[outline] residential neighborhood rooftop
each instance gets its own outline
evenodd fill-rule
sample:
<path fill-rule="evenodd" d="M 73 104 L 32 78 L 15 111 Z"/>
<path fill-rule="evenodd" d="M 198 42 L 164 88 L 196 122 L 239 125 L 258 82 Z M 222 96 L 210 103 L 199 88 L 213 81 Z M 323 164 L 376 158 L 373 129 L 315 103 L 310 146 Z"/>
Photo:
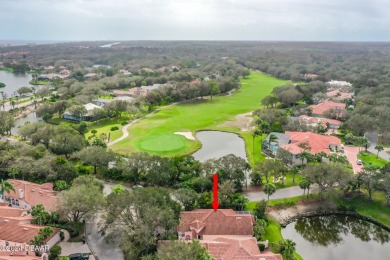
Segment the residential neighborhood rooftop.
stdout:
<path fill-rule="evenodd" d="M 322 115 L 327 111 L 330 109 L 344 109 L 346 108 L 346 104 L 344 103 L 339 103 L 331 101 L 328 101 L 314 105 L 310 105 L 309 107 L 313 109 L 312 114 L 314 115 Z"/>

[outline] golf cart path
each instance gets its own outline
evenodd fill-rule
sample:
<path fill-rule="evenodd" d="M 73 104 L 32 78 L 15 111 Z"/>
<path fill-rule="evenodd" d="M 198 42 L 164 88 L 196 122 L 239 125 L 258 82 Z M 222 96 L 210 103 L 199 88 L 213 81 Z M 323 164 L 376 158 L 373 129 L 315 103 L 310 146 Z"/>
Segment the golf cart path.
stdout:
<path fill-rule="evenodd" d="M 141 120 L 146 118 L 156 113 L 161 110 L 166 108 L 180 103 L 181 102 L 177 102 L 169 105 L 155 110 L 150 113 L 131 122 L 125 125 L 122 129 L 123 135 L 119 138 L 115 140 L 108 143 L 107 142 L 107 146 L 111 146 L 125 139 L 129 136 L 128 127 L 129 127 L 134 124 Z"/>

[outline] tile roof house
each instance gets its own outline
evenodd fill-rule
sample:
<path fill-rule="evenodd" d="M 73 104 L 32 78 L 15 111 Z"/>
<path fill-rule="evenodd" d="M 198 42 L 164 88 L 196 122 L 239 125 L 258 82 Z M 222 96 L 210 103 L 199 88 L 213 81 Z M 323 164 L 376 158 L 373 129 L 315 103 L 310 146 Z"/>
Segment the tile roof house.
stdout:
<path fill-rule="evenodd" d="M 39 234 L 39 231 L 46 227 L 31 224 L 33 217 L 28 215 L 26 210 L 19 209 L 6 206 L 0 206 L 0 247 L 4 249 L 8 246 L 13 247 L 13 249 L 5 250 L 0 250 L 0 260 L 25 260 L 46 259 L 43 257 L 36 257 L 33 249 L 30 245 L 30 241 Z M 41 249 L 47 251 L 60 240 L 59 229 L 51 228 L 54 232 L 45 240 L 45 245 Z"/>
<path fill-rule="evenodd" d="M 56 211 L 58 203 L 57 192 L 53 190 L 53 183 L 37 184 L 20 180 L 8 180 L 13 186 L 15 190 L 9 193 L 5 193 L 5 201 L 9 202 L 12 206 L 20 208 L 26 210 L 30 210 L 34 206 L 40 204 L 44 206 L 46 210 L 51 211 Z"/>
<path fill-rule="evenodd" d="M 299 121 L 301 124 L 305 124 L 307 126 L 312 129 L 318 127 L 318 125 L 320 125 L 325 128 L 326 128 L 329 126 L 330 129 L 337 129 L 341 126 L 342 122 L 338 120 L 325 118 L 313 117 L 308 116 L 304 115 L 300 115 L 302 116 L 299 116 Z"/>
<path fill-rule="evenodd" d="M 282 260 L 282 256 L 278 254 L 260 252 L 256 239 L 254 237 L 220 236 L 205 236 L 204 240 L 200 241 L 201 245 L 207 249 L 214 259 L 219 260 L 244 260 L 257 260 L 261 259 L 268 260 Z"/>
<path fill-rule="evenodd" d="M 330 109 L 333 109 L 338 110 L 341 112 L 346 108 L 346 104 L 344 103 L 337 103 L 332 101 L 328 101 L 326 102 L 320 103 L 315 105 L 311 105 L 309 106 L 312 110 L 312 115 L 317 116 L 323 116 L 324 113 Z"/>
<path fill-rule="evenodd" d="M 300 147 L 300 144 L 306 143 L 310 146 L 310 150 L 307 151 L 312 154 L 316 154 L 321 152 L 325 152 L 326 154 L 330 154 L 331 150 L 341 149 L 341 140 L 334 136 L 326 136 L 310 132 L 290 132 L 286 131 L 285 134 L 290 136 L 291 143 L 289 144 L 280 145 L 279 147 L 289 152 L 292 156 L 292 165 L 297 165 L 302 163 L 300 159 L 299 155 L 304 149 Z M 306 159 L 302 162 L 306 164 Z"/>
<path fill-rule="evenodd" d="M 282 260 L 281 255 L 270 252 L 260 252 L 256 238 L 253 237 L 253 225 L 255 222 L 254 216 L 248 213 L 244 212 L 240 214 L 230 209 L 219 209 L 215 211 L 212 209 L 198 209 L 191 211 L 187 211 L 181 212 L 179 226 L 177 227 L 179 240 L 183 242 L 195 239 L 199 239 L 199 243 L 207 249 L 214 259 L 219 260 L 278 260 Z"/>
<path fill-rule="evenodd" d="M 234 211 L 230 209 L 219 209 L 215 213 L 213 209 L 198 209 L 191 211 L 187 211 L 181 212 L 179 226 L 177 227 L 179 239 L 186 240 L 195 239 L 200 238 L 205 235 L 234 235 L 247 236 L 251 237 L 253 233 L 254 216 L 250 214 L 238 214 Z"/>

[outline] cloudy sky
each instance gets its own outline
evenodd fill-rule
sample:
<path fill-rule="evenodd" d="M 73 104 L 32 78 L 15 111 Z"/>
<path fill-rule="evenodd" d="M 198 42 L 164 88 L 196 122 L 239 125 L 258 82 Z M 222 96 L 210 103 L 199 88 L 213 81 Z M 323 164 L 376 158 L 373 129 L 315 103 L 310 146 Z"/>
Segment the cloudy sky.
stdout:
<path fill-rule="evenodd" d="M 229 0 L 44 0 L 0 0 L 0 39 L 25 40 L 273 40 L 328 41 L 390 41 L 390 2 L 385 0 Z"/>

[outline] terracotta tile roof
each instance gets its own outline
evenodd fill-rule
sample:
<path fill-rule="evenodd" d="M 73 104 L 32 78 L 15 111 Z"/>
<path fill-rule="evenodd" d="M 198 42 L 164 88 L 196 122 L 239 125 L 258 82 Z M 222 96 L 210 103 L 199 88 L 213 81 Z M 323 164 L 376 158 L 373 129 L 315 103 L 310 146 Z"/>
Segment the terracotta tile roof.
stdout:
<path fill-rule="evenodd" d="M 326 95 L 329 97 L 335 98 L 337 100 L 351 99 L 352 98 L 354 94 L 352 93 L 346 92 L 342 92 L 338 90 L 334 90 L 326 92 Z"/>
<path fill-rule="evenodd" d="M 42 227 L 40 226 L 36 226 L 29 224 L 23 224 L 23 221 L 17 219 L 0 217 L 0 240 L 2 240 L 19 243 L 27 243 L 37 235 L 38 235 L 39 231 Z"/>
<path fill-rule="evenodd" d="M 200 240 L 201 245 L 203 245 L 216 260 L 259 260 L 260 258 L 264 258 L 268 260 L 282 260 L 282 256 L 278 254 L 268 253 L 264 254 L 260 252 L 256 239 L 254 237 L 234 236 L 204 236 L 204 240 Z"/>
<path fill-rule="evenodd" d="M 308 107 L 312 108 L 313 112 L 311 112 L 315 115 L 321 115 L 326 111 L 332 108 L 335 109 L 339 108 L 340 109 L 345 109 L 346 105 L 345 103 L 337 103 L 332 101 L 328 101 L 326 102 L 320 103 L 316 105 L 311 105 Z"/>
<path fill-rule="evenodd" d="M 40 260 L 43 258 L 35 256 L 35 253 L 31 252 L 21 251 L 12 252 L 6 251 L 0 251 L 0 260 Z"/>
<path fill-rule="evenodd" d="M 20 180 L 7 180 L 11 182 L 15 190 L 5 195 L 22 200 L 23 200 L 30 205 L 33 206 L 40 204 L 44 206 L 46 210 L 51 211 L 56 211 L 58 203 L 57 192 L 53 190 L 53 183 L 37 184 Z"/>
<path fill-rule="evenodd" d="M 215 213 L 213 209 L 197 209 L 192 211 L 187 211 L 181 212 L 180 221 L 178 228 L 178 230 L 183 232 L 192 230 L 199 231 L 198 235 L 245 235 L 252 236 L 253 230 L 254 216 L 249 214 L 238 214 L 234 211 L 230 209 L 219 209 Z"/>
<path fill-rule="evenodd" d="M 303 124 L 309 125 L 320 124 L 324 127 L 326 127 L 326 123 L 333 124 L 331 125 L 336 125 L 340 126 L 342 123 L 341 121 L 333 119 L 324 118 L 305 116 L 307 115 L 300 115 L 299 118 L 300 123 L 305 123 Z"/>
<path fill-rule="evenodd" d="M 20 217 L 24 215 L 27 215 L 27 211 L 22 209 L 10 207 L 8 206 L 0 206 L 0 217 Z"/>
<path fill-rule="evenodd" d="M 279 146 L 293 154 L 297 154 L 302 153 L 303 149 L 299 147 L 299 144 L 306 142 L 310 145 L 311 149 L 309 152 L 312 154 L 315 154 L 320 152 L 324 152 L 328 154 L 330 153 L 329 145 L 337 145 L 337 146 L 341 145 L 341 141 L 339 138 L 332 136 L 326 136 L 310 132 L 290 132 L 286 131 L 285 134 L 290 135 L 291 139 L 291 143 Z"/>

